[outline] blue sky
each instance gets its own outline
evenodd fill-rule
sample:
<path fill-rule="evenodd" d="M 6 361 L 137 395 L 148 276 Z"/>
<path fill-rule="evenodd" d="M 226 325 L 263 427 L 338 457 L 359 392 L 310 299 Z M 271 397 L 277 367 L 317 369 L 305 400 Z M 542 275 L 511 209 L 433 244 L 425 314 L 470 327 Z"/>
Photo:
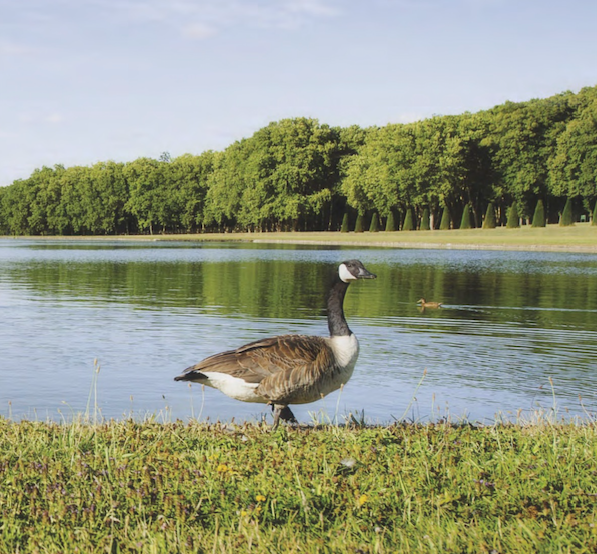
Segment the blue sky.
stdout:
<path fill-rule="evenodd" d="M 0 0 L 0 185 L 6 185 L 44 165 L 88 165 L 105 160 L 130 161 L 142 156 L 157 157 L 166 150 L 173 156 L 222 149 L 273 121 L 289 117 L 309 116 L 331 125 L 380 125 L 412 121 L 438 114 L 453 114 L 490 108 L 507 100 L 521 101 L 597 85 L 597 2 L 589 0 L 254 0 Z"/>

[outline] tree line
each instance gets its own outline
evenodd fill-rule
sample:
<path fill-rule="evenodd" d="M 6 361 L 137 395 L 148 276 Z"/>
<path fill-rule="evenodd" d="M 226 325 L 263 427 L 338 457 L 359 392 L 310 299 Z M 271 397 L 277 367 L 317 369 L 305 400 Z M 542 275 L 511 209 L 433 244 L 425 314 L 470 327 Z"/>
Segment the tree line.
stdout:
<path fill-rule="evenodd" d="M 524 102 L 508 102 L 485 111 L 451 116 L 438 116 L 408 124 L 391 124 L 381 127 L 332 127 L 310 118 L 286 119 L 272 123 L 220 152 L 209 151 L 172 158 L 166 152 L 158 159 L 142 158 L 126 163 L 107 161 L 90 166 L 44 167 L 0 190 L 0 233 L 18 235 L 64 235 L 302 230 L 422 229 L 490 226 L 522 221 L 535 225 L 582 219 L 597 217 L 597 86 Z"/>

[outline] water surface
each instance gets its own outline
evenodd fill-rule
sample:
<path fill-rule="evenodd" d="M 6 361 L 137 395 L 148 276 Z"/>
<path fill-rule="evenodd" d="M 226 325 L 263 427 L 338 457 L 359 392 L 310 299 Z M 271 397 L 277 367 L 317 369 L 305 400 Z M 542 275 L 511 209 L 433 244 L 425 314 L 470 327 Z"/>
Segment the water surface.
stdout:
<path fill-rule="evenodd" d="M 307 423 L 315 415 L 341 420 L 349 413 L 364 413 L 369 421 L 384 423 L 404 417 L 424 422 L 446 417 L 492 422 L 497 414 L 514 418 L 520 409 L 528 418 L 537 410 L 550 410 L 555 404 L 560 415 L 587 417 L 597 410 L 597 255 L 579 254 L 323 247 L 210 243 L 57 241 L 0 239 L 0 416 L 61 419 L 94 408 L 95 396 L 103 418 L 154 415 L 161 419 L 258 419 L 269 412 L 268 407 L 232 401 L 217 391 L 172 381 L 174 376 L 204 357 L 264 337 L 283 333 L 326 334 L 325 292 L 335 266 L 344 259 L 359 258 L 379 279 L 351 284 L 344 308 L 351 328 L 358 335 L 362 350 L 355 373 L 346 388 L 317 403 L 292 408 L 299 419 Z M 445 303 L 443 309 L 420 311 L 415 302 L 421 297 Z M 94 358 L 102 366 L 92 391 Z"/>

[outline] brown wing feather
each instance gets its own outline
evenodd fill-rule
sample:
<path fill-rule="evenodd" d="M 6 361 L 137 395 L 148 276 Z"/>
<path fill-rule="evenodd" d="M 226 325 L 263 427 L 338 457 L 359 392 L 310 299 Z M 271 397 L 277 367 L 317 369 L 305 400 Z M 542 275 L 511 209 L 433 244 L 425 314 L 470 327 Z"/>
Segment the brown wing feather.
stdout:
<path fill-rule="evenodd" d="M 331 351 L 325 339 L 317 336 L 283 335 L 252 342 L 233 350 L 223 352 L 207 358 L 185 370 L 184 374 L 192 372 L 218 372 L 242 379 L 249 383 L 260 383 L 257 392 L 273 399 L 280 398 L 274 391 L 281 393 L 285 390 L 289 391 L 301 386 L 307 380 L 318 372 L 317 367 L 328 366 L 333 359 Z"/>
<path fill-rule="evenodd" d="M 319 337 L 290 336 L 285 345 L 288 350 L 279 352 L 287 359 L 296 360 L 293 364 L 289 364 L 282 370 L 275 372 L 262 380 L 257 388 L 256 393 L 273 402 L 284 404 L 310 402 L 319 398 L 322 381 L 328 377 L 337 369 L 332 351 L 326 339 Z"/>

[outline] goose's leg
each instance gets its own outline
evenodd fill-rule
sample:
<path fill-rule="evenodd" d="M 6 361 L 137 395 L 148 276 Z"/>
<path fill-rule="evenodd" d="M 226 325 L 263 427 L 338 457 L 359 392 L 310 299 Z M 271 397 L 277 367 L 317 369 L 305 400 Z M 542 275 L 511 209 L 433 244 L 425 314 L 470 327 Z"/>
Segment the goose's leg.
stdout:
<path fill-rule="evenodd" d="M 293 424 L 298 424 L 298 420 L 295 417 L 293 413 L 288 406 L 284 406 L 281 411 L 280 414 L 280 418 L 283 420 Z"/>
<path fill-rule="evenodd" d="M 272 408 L 274 416 L 274 420 L 272 430 L 275 430 L 278 426 L 280 419 L 287 421 L 291 423 L 298 423 L 294 415 L 288 406 L 280 405 L 276 404 L 272 404 Z"/>
<path fill-rule="evenodd" d="M 280 414 L 282 410 L 283 406 L 277 405 L 272 404 L 272 407 L 274 418 L 272 429 L 272 431 L 276 430 L 278 426 L 280 417 Z"/>

